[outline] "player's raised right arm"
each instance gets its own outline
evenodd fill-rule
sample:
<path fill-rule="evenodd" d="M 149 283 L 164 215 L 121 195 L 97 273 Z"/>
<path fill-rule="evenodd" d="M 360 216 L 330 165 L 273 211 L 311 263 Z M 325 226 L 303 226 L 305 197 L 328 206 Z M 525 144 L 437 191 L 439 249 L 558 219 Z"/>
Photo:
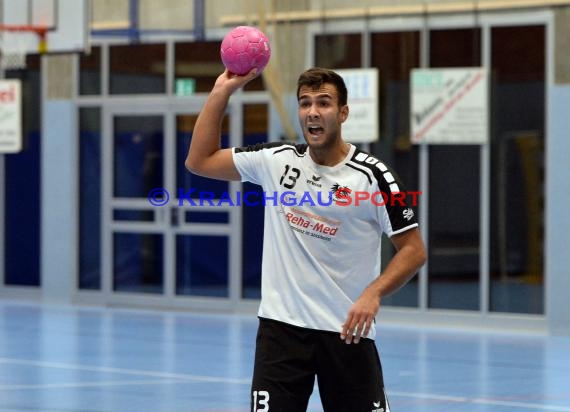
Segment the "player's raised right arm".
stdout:
<path fill-rule="evenodd" d="M 238 76 L 231 74 L 227 70 L 218 77 L 197 119 L 192 135 L 191 142 L 185 163 L 186 168 L 193 173 L 207 177 L 224 180 L 240 180 L 241 177 L 234 164 L 231 149 L 222 149 L 220 145 L 221 131 L 221 126 L 227 104 L 231 95 L 257 76 L 257 71 L 254 69 L 246 75 Z"/>

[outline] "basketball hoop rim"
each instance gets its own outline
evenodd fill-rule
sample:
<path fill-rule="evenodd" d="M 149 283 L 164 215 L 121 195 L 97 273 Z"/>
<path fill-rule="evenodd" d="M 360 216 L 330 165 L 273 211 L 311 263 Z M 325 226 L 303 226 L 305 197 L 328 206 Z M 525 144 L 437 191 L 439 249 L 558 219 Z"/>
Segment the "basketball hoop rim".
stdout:
<path fill-rule="evenodd" d="M 40 36 L 45 36 L 46 33 L 51 30 L 50 27 L 46 26 L 22 25 L 0 24 L 0 32 L 33 32 Z"/>

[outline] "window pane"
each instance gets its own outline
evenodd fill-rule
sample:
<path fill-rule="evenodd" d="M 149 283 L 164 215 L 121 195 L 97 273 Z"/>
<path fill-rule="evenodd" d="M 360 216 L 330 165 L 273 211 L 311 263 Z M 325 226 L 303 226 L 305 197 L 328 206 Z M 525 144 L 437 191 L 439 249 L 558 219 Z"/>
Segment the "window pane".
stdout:
<path fill-rule="evenodd" d="M 205 236 L 177 235 L 176 240 L 176 294 L 181 295 L 224 297 L 229 297 L 229 284 L 228 280 L 229 266 L 229 243 L 227 237 L 219 236 Z"/>
<path fill-rule="evenodd" d="M 100 108 L 80 108 L 79 113 L 79 233 L 79 278 L 78 285 L 80 289 L 101 289 L 101 257 L 100 253 L 101 239 L 101 114 Z"/>
<path fill-rule="evenodd" d="M 224 68 L 220 56 L 220 42 L 198 42 L 194 43 L 176 43 L 175 48 L 175 79 L 195 79 L 195 92 L 209 92 L 219 74 L 223 72 Z"/>
<path fill-rule="evenodd" d="M 155 234 L 123 233 L 115 233 L 113 237 L 113 288 L 115 291 L 159 294 L 163 292 L 163 261 L 164 257 L 163 248 L 163 236 Z"/>
<path fill-rule="evenodd" d="M 479 227 L 480 197 L 479 193 L 480 163 L 480 146 L 456 145 L 442 145 L 429 148 L 429 195 L 428 280 L 428 302 L 429 308 L 473 310 L 479 310 L 479 252 Z"/>
<path fill-rule="evenodd" d="M 492 95 L 491 192 L 492 207 L 491 222 L 491 267 L 490 306 L 492 311 L 518 313 L 544 313 L 543 231 L 544 177 L 545 50 L 545 26 L 493 27 L 491 34 Z"/>
<path fill-rule="evenodd" d="M 112 219 L 115 221 L 141 222 L 153 222 L 155 218 L 154 214 L 154 210 L 142 210 L 120 209 L 114 209 L 113 212 Z"/>
<path fill-rule="evenodd" d="M 163 161 L 164 157 L 163 138 L 163 116 L 115 116 L 114 121 L 114 179 L 113 196 L 118 197 L 126 197 L 130 198 L 137 197 L 148 198 L 149 192 L 155 188 L 163 188 Z"/>
<path fill-rule="evenodd" d="M 183 221 L 187 223 L 193 222 L 194 223 L 213 223 L 230 224 L 229 212 L 195 212 L 189 211 L 184 213 Z M 228 205 L 230 202 L 224 202 L 223 205 Z M 209 203 L 204 203 L 207 205 Z M 195 203 L 199 204 L 198 202 Z"/>
<path fill-rule="evenodd" d="M 166 78 L 165 74 L 166 60 L 166 48 L 164 44 L 140 44 L 136 45 L 123 45 L 110 47 L 110 94 L 141 94 L 166 93 Z"/>
<path fill-rule="evenodd" d="M 373 33 L 371 40 L 371 66 L 379 68 L 380 88 L 380 137 L 379 141 L 371 145 L 372 152 L 379 158 L 394 168 L 406 186 L 406 190 L 419 190 L 418 169 L 418 153 L 417 146 L 411 144 L 410 140 L 409 111 L 410 105 L 409 90 L 409 74 L 412 68 L 419 67 L 419 32 L 389 32 L 387 33 Z M 383 299 L 383 304 L 397 306 L 414 307 L 418 306 L 418 277 L 416 276 L 403 288 L 393 295 Z M 384 237 L 382 244 L 382 262 L 385 266 L 395 252 L 390 241 Z"/>
<path fill-rule="evenodd" d="M 317 35 L 315 38 L 315 65 L 334 69 L 347 68 L 360 68 L 362 60 L 361 53 L 362 47 L 361 34 L 332 34 L 330 35 Z"/>
<path fill-rule="evenodd" d="M 429 65 L 433 68 L 442 67 L 477 67 L 481 65 L 481 28 L 473 28 L 471 29 L 460 29 L 430 30 L 430 37 Z"/>
<path fill-rule="evenodd" d="M 410 73 L 413 68 L 419 67 L 419 32 L 394 32 L 390 33 L 373 33 L 372 38 L 372 66 L 378 68 L 380 73 L 380 140 L 372 146 L 376 155 L 394 168 L 406 185 L 408 190 L 416 190 L 418 186 L 418 155 L 417 146 L 411 144 L 410 137 L 409 112 L 410 108 Z"/>
<path fill-rule="evenodd" d="M 261 263 L 263 242 L 264 224 L 264 207 L 262 201 L 257 205 L 245 205 L 242 209 L 243 226 L 242 237 L 242 297 L 258 299 L 261 297 Z M 251 104 L 243 106 L 244 114 L 243 126 L 244 130 L 244 146 L 268 142 L 268 122 L 269 113 L 267 105 L 261 104 Z M 256 199 L 262 199 L 262 190 L 260 186 L 245 182 L 242 189 L 242 193 L 256 193 L 250 197 Z"/>
<path fill-rule="evenodd" d="M 89 54 L 85 53 L 80 54 L 79 92 L 80 95 L 97 95 L 101 94 L 101 47 L 92 47 Z"/>
<path fill-rule="evenodd" d="M 195 82 L 195 92 L 209 92 L 211 89 L 216 79 L 224 70 L 220 55 L 220 41 L 211 41 L 209 42 L 186 42 L 176 43 L 175 48 L 175 88 L 176 86 L 176 80 L 185 79 L 193 79 Z M 262 76 L 259 76 L 247 84 L 244 89 L 245 91 L 264 90 L 264 86 Z"/>
<path fill-rule="evenodd" d="M 229 190 L 229 182 L 220 180 L 205 178 L 189 172 L 185 167 L 183 167 L 191 140 L 192 132 L 197 118 L 197 114 L 182 114 L 176 116 L 176 162 L 172 162 L 172 169 L 176 177 L 177 199 L 178 204 L 192 207 L 192 203 L 185 199 L 190 198 L 196 203 L 200 198 L 200 193 L 212 194 L 214 198 L 218 199 Z M 228 147 L 229 119 L 230 116 L 225 116 L 222 122 L 222 136 L 221 141 L 222 147 Z M 182 198 L 177 190 L 184 192 Z M 196 217 L 199 213 L 194 214 Z"/>
<path fill-rule="evenodd" d="M 479 310 L 480 295 L 479 291 L 480 271 L 479 259 L 480 165 L 480 146 L 454 145 L 430 145 L 429 150 L 429 193 L 428 282 L 428 304 L 430 308 L 473 310 Z M 481 33 L 480 29 L 430 30 L 430 50 L 429 55 L 430 67 L 479 67 L 481 59 L 480 39 Z"/>

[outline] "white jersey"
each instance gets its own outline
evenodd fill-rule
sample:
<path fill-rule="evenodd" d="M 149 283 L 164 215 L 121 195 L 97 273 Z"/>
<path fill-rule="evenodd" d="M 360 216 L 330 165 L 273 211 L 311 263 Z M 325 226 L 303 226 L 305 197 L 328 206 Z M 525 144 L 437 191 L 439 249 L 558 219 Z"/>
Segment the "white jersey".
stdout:
<path fill-rule="evenodd" d="M 318 165 L 311 158 L 306 144 L 271 143 L 233 149 L 233 161 L 243 180 L 262 185 L 264 198 L 258 199 L 265 204 L 265 217 L 262 271 L 261 300 L 258 316 L 310 329 L 339 332 L 351 306 L 369 284 L 380 274 L 381 238 L 382 232 L 389 236 L 417 227 L 417 223 L 410 203 L 416 199 L 406 195 L 401 183 L 393 172 L 376 158 L 352 146 L 345 160 L 332 167 Z M 375 338 L 374 324 L 368 337 Z"/>

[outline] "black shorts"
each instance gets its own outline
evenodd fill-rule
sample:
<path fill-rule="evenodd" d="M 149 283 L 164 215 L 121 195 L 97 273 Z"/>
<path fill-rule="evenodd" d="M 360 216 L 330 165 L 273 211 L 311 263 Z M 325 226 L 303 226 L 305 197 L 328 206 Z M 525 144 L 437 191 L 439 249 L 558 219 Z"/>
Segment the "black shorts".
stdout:
<path fill-rule="evenodd" d="M 390 412 L 384 389 L 381 366 L 374 340 L 364 338 L 357 344 L 346 344 L 340 338 L 340 333 L 321 331 L 297 327 L 271 320 L 260 319 L 256 343 L 255 361 L 251 395 L 251 412 L 305 412 L 314 386 L 314 381 L 316 376 L 324 412 Z"/>

